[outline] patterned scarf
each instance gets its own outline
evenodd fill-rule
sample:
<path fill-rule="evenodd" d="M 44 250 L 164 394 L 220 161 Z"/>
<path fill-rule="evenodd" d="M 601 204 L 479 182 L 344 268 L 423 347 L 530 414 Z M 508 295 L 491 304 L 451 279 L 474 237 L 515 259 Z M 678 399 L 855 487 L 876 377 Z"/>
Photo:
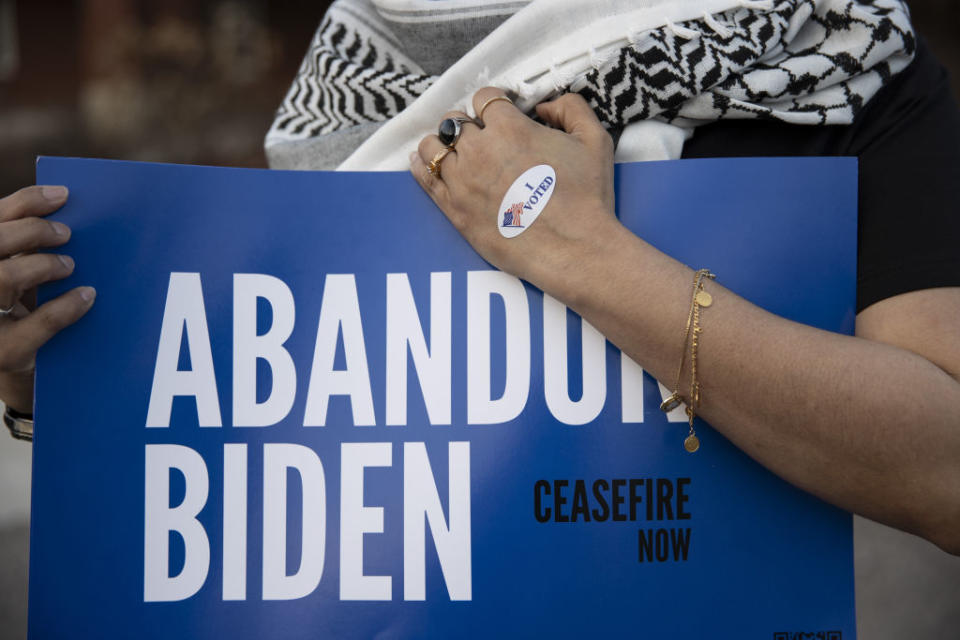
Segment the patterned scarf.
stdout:
<path fill-rule="evenodd" d="M 419 138 L 434 130 L 441 115 L 451 108 L 467 106 L 474 90 L 489 83 L 506 88 L 524 111 L 557 93 L 574 90 L 584 96 L 619 142 L 617 161 L 677 157 L 695 125 L 726 118 L 766 118 L 804 125 L 849 124 L 878 89 L 912 60 L 915 42 L 907 8 L 900 0 L 643 0 L 495 2 L 487 0 L 339 0 L 330 7 L 267 136 L 265 149 L 274 168 L 403 170 Z"/>

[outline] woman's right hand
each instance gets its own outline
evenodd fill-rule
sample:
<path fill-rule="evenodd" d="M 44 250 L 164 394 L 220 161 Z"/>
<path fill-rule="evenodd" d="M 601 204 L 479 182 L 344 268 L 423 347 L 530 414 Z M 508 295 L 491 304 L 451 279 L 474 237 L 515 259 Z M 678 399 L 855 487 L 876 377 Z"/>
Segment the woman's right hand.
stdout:
<path fill-rule="evenodd" d="M 58 209 L 66 202 L 68 192 L 64 186 L 30 186 L 0 199 L 0 315 L 0 398 L 13 409 L 27 413 L 32 412 L 33 394 L 33 375 L 37 350 L 55 334 L 84 315 L 92 306 L 96 293 L 92 287 L 77 287 L 36 308 L 36 287 L 41 284 L 65 278 L 73 272 L 74 262 L 69 256 L 53 253 L 40 253 L 36 251 L 62 246 L 70 239 L 71 231 L 66 225 L 42 218 Z"/>

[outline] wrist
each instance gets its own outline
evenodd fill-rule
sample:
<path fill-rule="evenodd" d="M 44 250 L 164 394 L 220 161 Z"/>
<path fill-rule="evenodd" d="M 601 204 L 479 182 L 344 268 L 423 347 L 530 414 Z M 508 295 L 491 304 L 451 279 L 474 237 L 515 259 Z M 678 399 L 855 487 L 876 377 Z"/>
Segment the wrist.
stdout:
<path fill-rule="evenodd" d="M 588 217 L 592 221 L 586 232 L 576 239 L 563 239 L 557 247 L 548 247 L 542 256 L 532 262 L 529 275 L 526 279 L 545 292 L 573 309 L 579 310 L 596 291 L 607 270 L 607 261 L 622 251 L 631 238 L 636 240 L 635 236 L 621 224 L 613 214 L 606 212 L 598 213 Z"/>
<path fill-rule="evenodd" d="M 10 372 L 0 373 L 0 399 L 5 405 L 21 413 L 27 414 L 32 413 L 33 407 L 34 375 L 32 370 L 28 372 Z"/>
<path fill-rule="evenodd" d="M 538 280 L 528 280 L 564 304 L 590 323 L 621 349 L 633 355 L 645 369 L 663 382 L 673 375 L 680 352 L 675 341 L 689 310 L 689 284 L 692 272 L 690 268 L 663 253 L 633 233 L 610 214 L 601 219 L 597 216 L 583 240 L 565 243 L 574 248 L 560 257 L 545 256 L 538 264 Z"/>

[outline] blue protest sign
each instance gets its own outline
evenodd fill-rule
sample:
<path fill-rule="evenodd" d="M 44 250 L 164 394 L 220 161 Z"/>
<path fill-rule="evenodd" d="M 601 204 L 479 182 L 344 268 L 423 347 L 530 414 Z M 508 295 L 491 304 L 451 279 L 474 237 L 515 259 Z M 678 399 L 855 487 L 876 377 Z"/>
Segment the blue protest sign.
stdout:
<path fill-rule="evenodd" d="M 68 185 L 71 200 L 55 217 L 71 225 L 76 274 L 41 291 L 46 300 L 77 284 L 94 285 L 99 297 L 89 315 L 50 342 L 38 355 L 29 619 L 30 637 L 250 638 L 603 637 L 700 638 L 710 635 L 770 638 L 781 632 L 822 632 L 854 638 L 851 517 L 773 477 L 703 423 L 699 453 L 684 452 L 685 418 L 660 413 L 661 387 L 561 304 L 480 260 L 407 174 L 304 173 L 45 158 L 38 162 L 38 183 Z M 618 166 L 617 199 L 620 218 L 635 232 L 687 264 L 710 267 L 727 287 L 779 315 L 833 331 L 853 331 L 856 242 L 856 161 L 837 158 L 685 161 Z"/>

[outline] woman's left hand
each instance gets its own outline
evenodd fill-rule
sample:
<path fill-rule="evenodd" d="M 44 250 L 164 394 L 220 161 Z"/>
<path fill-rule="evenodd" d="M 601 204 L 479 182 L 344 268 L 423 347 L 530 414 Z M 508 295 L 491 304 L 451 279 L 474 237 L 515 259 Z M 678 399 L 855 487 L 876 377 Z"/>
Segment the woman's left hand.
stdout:
<path fill-rule="evenodd" d="M 439 178 L 429 173 L 427 165 L 444 147 L 437 135 L 426 136 L 410 159 L 413 176 L 477 252 L 496 267 L 527 280 L 563 299 L 566 276 L 584 268 L 585 261 L 603 249 L 610 234 L 622 230 L 614 215 L 613 168 L 613 141 L 584 99 L 576 94 L 567 94 L 555 100 L 537 105 L 537 114 L 554 129 L 535 122 L 505 100 L 490 101 L 483 114 L 485 128 L 466 122 L 454 149 L 441 161 Z M 516 237 L 506 238 L 498 231 L 498 210 L 508 189 L 526 170 L 545 163 L 556 171 L 555 191 L 535 222 Z M 504 95 L 501 89 L 485 88 L 474 94 L 473 106 L 478 112 L 491 97 Z M 450 113 L 443 117 L 465 116 L 461 113 Z"/>

